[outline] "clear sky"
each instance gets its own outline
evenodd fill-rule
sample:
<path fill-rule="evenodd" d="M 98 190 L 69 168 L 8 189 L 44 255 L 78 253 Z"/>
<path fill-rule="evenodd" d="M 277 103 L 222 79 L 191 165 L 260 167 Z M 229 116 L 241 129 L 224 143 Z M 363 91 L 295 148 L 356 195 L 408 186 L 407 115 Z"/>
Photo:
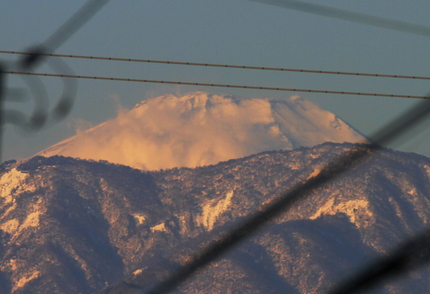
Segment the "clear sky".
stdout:
<path fill-rule="evenodd" d="M 320 70 L 423 76 L 430 76 L 430 38 L 324 17 L 243 0 L 186 0 L 129 1 L 111 0 L 100 12 L 58 49 L 54 53 L 131 58 L 228 64 Z M 107 81 L 79 80 L 77 99 L 72 113 L 60 124 L 30 135 L 23 134 L 15 127 L 7 126 L 3 146 L 3 160 L 24 158 L 74 134 L 77 126 L 96 124 L 114 117 L 119 106 L 130 108 L 140 101 L 158 95 L 170 93 L 179 94 L 200 90 L 220 94 L 228 93 L 244 97 L 265 97 L 281 99 L 298 94 L 339 116 L 365 135 L 370 134 L 417 100 L 409 99 L 284 92 L 223 88 L 216 88 Z M 283 72 L 275 72 L 168 65 L 64 59 L 76 74 L 115 77 L 194 82 L 361 92 L 390 93 L 423 96 L 430 92 L 430 81 L 408 80 Z M 0 50 L 23 51 L 30 46 L 44 41 L 86 1 L 17 0 L 0 2 Z M 327 0 L 323 1 L 307 0 L 309 2 L 422 25 L 429 25 L 430 1 L 371 0 L 351 1 Z M 430 156 L 427 126 L 421 126 L 415 139 L 404 138 L 400 149 Z M 42 78 L 54 101 L 59 92 L 61 81 L 54 78 Z M 26 88 L 25 84 L 16 76 L 7 76 L 8 87 Z M 30 109 L 30 103 L 7 103 L 7 109 Z M 1 61 L 13 61 L 18 57 L 10 54 L 0 54 Z M 41 67 L 35 71 L 46 72 L 46 67 Z"/>

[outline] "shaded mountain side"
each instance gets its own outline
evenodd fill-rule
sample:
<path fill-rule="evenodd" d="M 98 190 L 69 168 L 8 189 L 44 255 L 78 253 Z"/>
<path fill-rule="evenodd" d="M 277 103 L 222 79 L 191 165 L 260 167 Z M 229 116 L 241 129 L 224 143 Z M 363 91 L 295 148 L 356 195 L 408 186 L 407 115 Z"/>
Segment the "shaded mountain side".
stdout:
<path fill-rule="evenodd" d="M 65 158 L 50 159 L 36 158 L 12 169 L 8 174 L 14 174 L 16 187 L 11 189 L 11 199 L 4 198 L 1 206 L 3 243 L 7 249 L 2 256 L 2 269 L 7 275 L 14 293 L 88 293 L 90 289 L 103 288 L 123 274 L 125 267 L 122 254 L 115 242 L 121 243 L 123 235 L 115 233 L 115 227 L 122 227 L 118 231 L 123 232 L 122 226 L 133 228 L 133 224 L 128 221 L 135 211 L 142 213 L 148 210 L 156 213 L 162 213 L 161 204 L 156 197 L 157 188 L 152 184 L 150 175 L 142 176 L 140 172 L 123 166 L 114 167 L 102 164 L 90 164 Z M 148 203 L 142 202 L 142 195 L 147 195 Z M 126 177 L 118 178 L 117 173 L 127 173 Z M 124 197 L 125 191 L 130 192 Z M 137 237 L 144 232 L 138 232 Z"/>
<path fill-rule="evenodd" d="M 205 167 L 175 169 L 147 172 L 120 165 L 61 157 L 35 157 L 25 161 L 4 163 L 0 169 L 0 236 L 2 241 L 0 271 L 0 288 L 5 293 L 91 293 L 105 289 L 105 293 L 132 293 L 138 287 L 148 287 L 166 277 L 172 270 L 185 263 L 214 239 L 258 209 L 273 200 L 294 184 L 316 175 L 327 162 L 346 152 L 359 148 L 372 152 L 372 147 L 367 145 L 326 143 L 312 148 L 304 147 L 288 151 L 270 151 Z M 275 220 L 262 231 L 182 285 L 177 293 L 225 293 L 227 289 L 232 293 L 320 293 L 376 256 L 383 254 L 400 242 L 428 225 L 430 213 L 430 160 L 422 156 L 384 149 L 372 155 L 346 173 L 339 176 Z M 418 289 L 420 293 L 429 288 L 428 269 L 422 269 L 403 281 L 388 284 L 379 293 L 404 293 L 411 289 Z"/>

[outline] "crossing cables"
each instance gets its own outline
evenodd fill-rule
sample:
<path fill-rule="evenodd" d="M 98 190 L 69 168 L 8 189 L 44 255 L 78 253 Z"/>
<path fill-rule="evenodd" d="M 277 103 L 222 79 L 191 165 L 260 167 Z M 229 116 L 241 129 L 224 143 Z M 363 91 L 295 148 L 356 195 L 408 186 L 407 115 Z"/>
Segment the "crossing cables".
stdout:
<path fill-rule="evenodd" d="M 35 103 L 33 113 L 29 116 L 20 111 L 14 110 L 4 110 L 4 103 L 6 100 L 6 90 L 5 75 L 10 74 L 10 70 L 22 70 L 32 73 L 35 67 L 39 65 L 47 55 L 44 54 L 52 52 L 60 46 L 91 19 L 109 0 L 89 0 L 43 43 L 28 50 L 28 54 L 24 55 L 22 59 L 11 65 L 4 62 L 0 62 L 0 160 L 3 132 L 3 124 L 8 123 L 16 125 L 27 131 L 35 131 L 39 130 L 49 122 L 54 123 L 64 118 L 70 112 L 76 95 L 77 85 L 76 80 L 68 79 L 62 76 L 63 88 L 61 96 L 52 110 L 49 110 L 49 101 L 47 92 L 43 84 L 36 75 L 24 77 L 23 80 L 27 85 L 31 92 Z M 48 66 L 55 72 L 60 73 L 74 74 L 67 64 L 60 59 L 47 61 Z"/>

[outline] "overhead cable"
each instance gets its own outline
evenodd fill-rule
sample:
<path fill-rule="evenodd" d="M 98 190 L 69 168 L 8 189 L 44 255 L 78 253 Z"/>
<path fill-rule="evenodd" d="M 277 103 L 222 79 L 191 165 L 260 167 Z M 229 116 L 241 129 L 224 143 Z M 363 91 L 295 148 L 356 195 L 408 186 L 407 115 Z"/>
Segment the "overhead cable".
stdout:
<path fill-rule="evenodd" d="M 83 26 L 110 0 L 89 0 L 59 28 L 46 40 L 43 44 L 47 49 L 52 50 L 56 49 L 66 41 Z"/>
<path fill-rule="evenodd" d="M 29 49 L 29 55 L 21 61 L 21 65 L 25 68 L 27 68 L 33 65 L 44 56 L 45 53 L 51 53 L 55 50 L 65 42 L 94 16 L 109 0 L 89 0 L 77 11 L 60 27 L 44 42 L 40 44 Z"/>
<path fill-rule="evenodd" d="M 369 291 L 378 284 L 390 278 L 402 275 L 409 271 L 414 270 L 424 265 L 430 261 L 430 228 L 427 229 L 407 241 L 388 254 L 378 258 L 369 264 L 360 271 L 344 281 L 329 291 L 328 294 L 347 294 L 362 293 L 362 291 Z"/>
<path fill-rule="evenodd" d="M 350 11 L 317 4 L 294 0 L 248 0 L 251 1 L 276 6 L 284 8 L 327 17 L 373 26 L 422 36 L 430 37 L 430 27 L 384 18 Z"/>
<path fill-rule="evenodd" d="M 24 81 L 30 89 L 35 100 L 33 113 L 29 116 L 18 110 L 3 110 L 6 90 L 5 75 L 10 73 L 10 65 L 7 66 L 0 61 L 0 161 L 1 163 L 1 156 L 3 129 L 3 123 L 12 123 L 30 131 L 36 131 L 45 126 L 47 122 L 55 122 L 64 118 L 71 110 L 76 94 L 77 88 L 76 81 L 63 78 L 63 91 L 57 103 L 51 111 L 49 108 L 49 101 L 47 93 L 43 84 L 39 79 L 37 75 L 29 75 Z M 109 0 L 89 0 L 44 42 L 34 47 L 30 48 L 25 56 L 20 60 L 11 65 L 12 67 L 27 71 L 32 71 L 42 60 L 45 56 L 44 53 L 52 52 L 66 41 L 101 9 Z M 48 62 L 48 66 L 55 72 L 60 72 L 73 73 L 66 63 L 59 60 Z"/>
<path fill-rule="evenodd" d="M 186 62 L 144 59 L 128 58 L 107 57 L 93 56 L 79 55 L 63 54 L 45 53 L 40 53 L 41 55 L 55 57 L 85 59 L 100 60 L 113 61 L 134 62 L 177 65 L 194 66 L 214 67 L 257 70 L 277 71 L 294 72 L 324 74 L 346 75 L 389 78 L 413 79 L 420 80 L 430 80 L 430 77 L 422 76 L 400 75 L 366 73 L 335 71 L 317 70 L 297 69 L 289 68 L 269 67 L 265 67 L 241 65 L 234 65 L 222 64 L 208 63 Z M 0 50 L 0 53 L 9 54 L 14 54 L 27 55 L 32 53 L 19 51 Z"/>
<path fill-rule="evenodd" d="M 347 95 L 370 96 L 380 97 L 401 98 L 430 99 L 430 97 L 425 96 L 394 94 L 374 93 L 339 91 L 326 90 L 304 89 L 292 88 L 274 87 L 260 86 L 240 85 L 222 84 L 210 83 L 188 82 L 177 81 L 157 80 L 146 79 L 126 78 L 112 77 L 90 76 L 81 75 L 61 74 L 39 73 L 29 72 L 7 71 L 8 74 L 27 75 L 34 76 L 57 77 L 68 78 L 83 79 L 104 80 L 115 81 L 130 82 L 153 83 L 187 85 L 200 86 L 215 87 L 236 88 L 258 90 L 284 91 L 329 94 Z"/>

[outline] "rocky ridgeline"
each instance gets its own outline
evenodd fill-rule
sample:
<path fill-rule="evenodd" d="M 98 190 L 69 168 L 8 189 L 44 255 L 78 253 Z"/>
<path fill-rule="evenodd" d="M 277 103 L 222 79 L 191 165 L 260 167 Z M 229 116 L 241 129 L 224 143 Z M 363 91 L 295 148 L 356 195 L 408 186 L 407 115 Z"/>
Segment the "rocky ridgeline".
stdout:
<path fill-rule="evenodd" d="M 326 143 L 312 148 L 304 147 L 288 151 L 270 151 L 209 166 L 194 168 L 178 168 L 153 172 L 146 172 L 121 165 L 62 157 L 34 157 L 26 161 L 4 163 L 0 170 L 0 229 L 1 234 L 0 293 L 93 293 L 105 289 L 105 293 L 134 293 L 135 289 L 126 283 L 117 283 L 123 280 L 144 287 L 154 284 L 209 244 L 211 240 L 272 200 L 294 184 L 316 175 L 329 160 L 348 150 L 369 147 L 364 145 Z M 384 253 L 403 240 L 418 232 L 429 223 L 430 209 L 430 160 L 422 156 L 386 150 L 382 150 L 348 172 L 335 178 L 309 198 L 301 202 L 249 240 L 214 263 L 181 286 L 181 293 L 209 293 L 226 293 L 227 289 L 233 293 L 320 293 L 376 256 Z M 412 274 L 407 278 L 390 283 L 378 293 L 422 293 L 427 293 L 429 270 L 423 270 Z"/>

